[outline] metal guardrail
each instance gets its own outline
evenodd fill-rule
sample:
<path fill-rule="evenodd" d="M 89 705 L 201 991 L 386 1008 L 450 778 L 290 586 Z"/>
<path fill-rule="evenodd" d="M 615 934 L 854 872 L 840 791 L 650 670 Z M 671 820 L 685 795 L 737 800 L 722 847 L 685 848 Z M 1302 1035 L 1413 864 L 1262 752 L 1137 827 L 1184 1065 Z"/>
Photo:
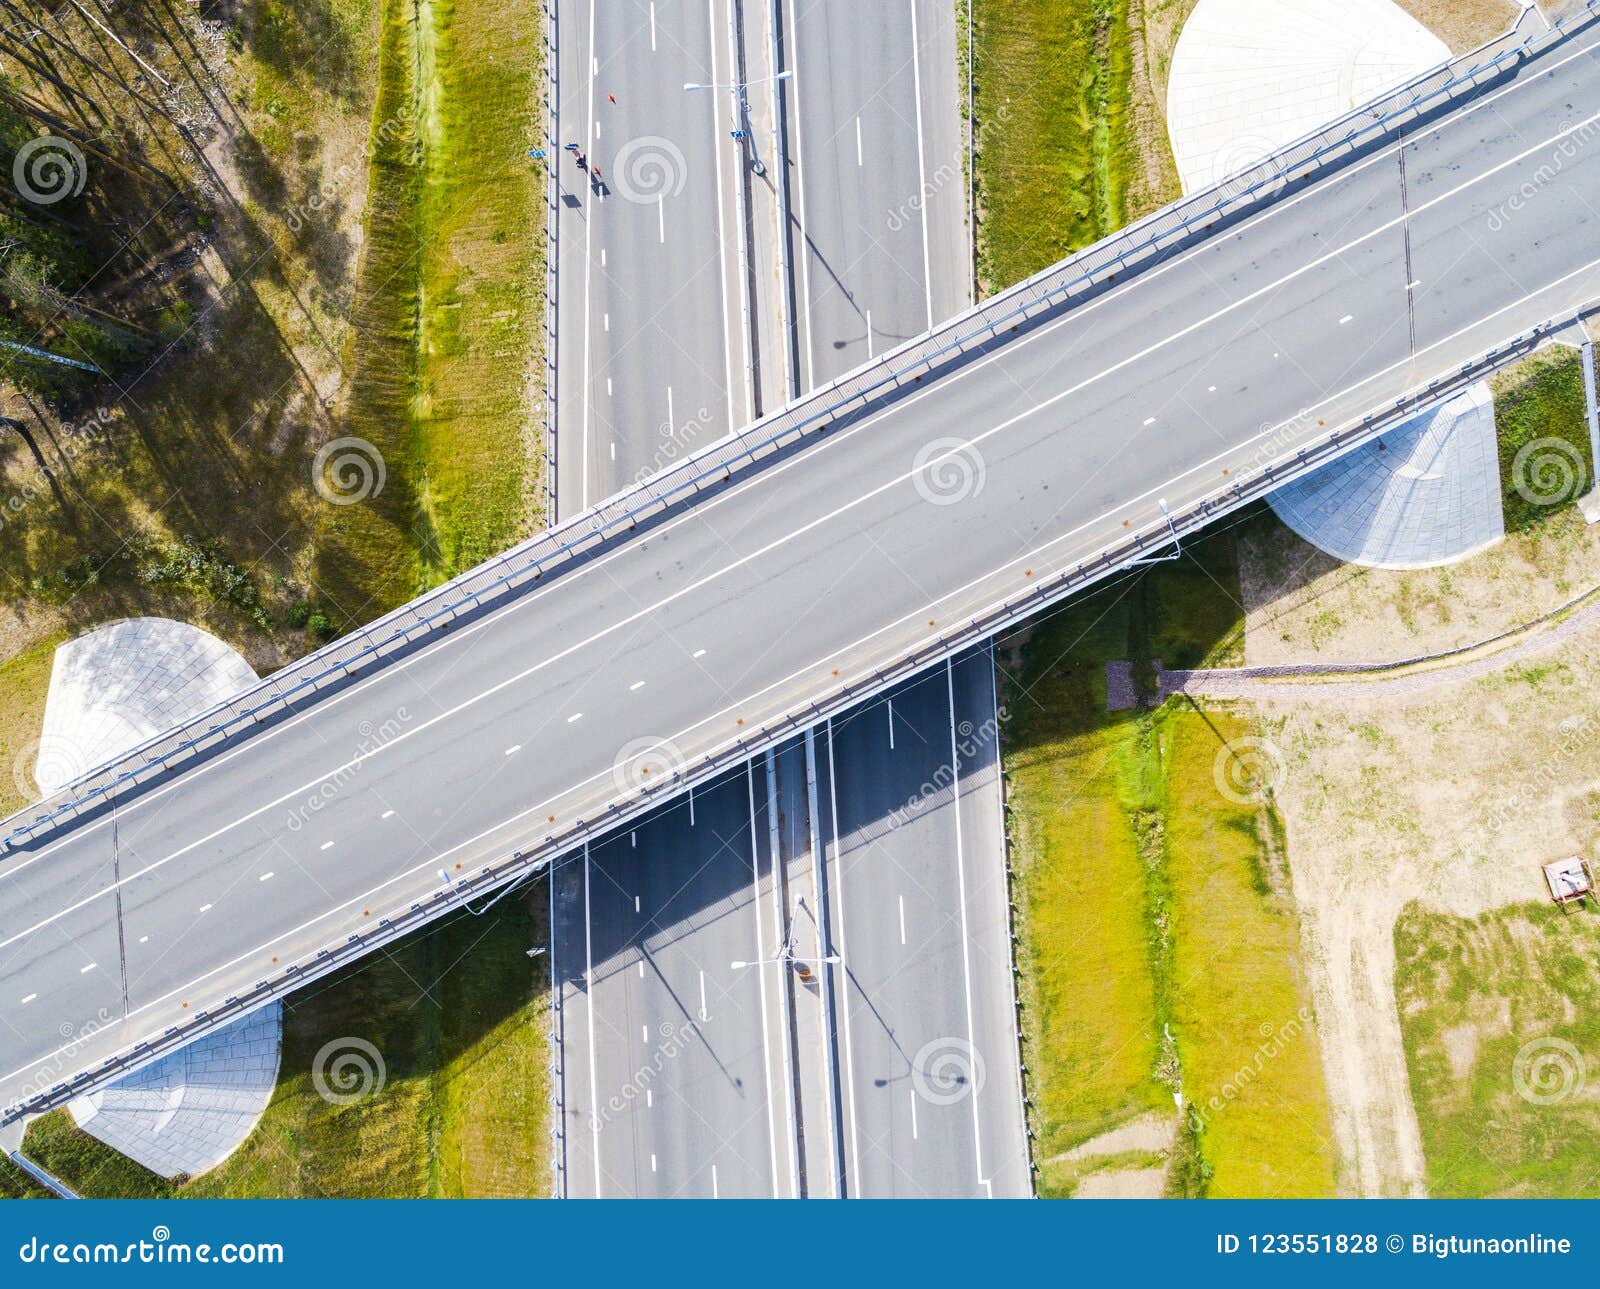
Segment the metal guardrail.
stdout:
<path fill-rule="evenodd" d="M 1104 291 L 1120 279 L 1158 263 L 1226 221 L 1266 207 L 1286 190 L 1394 136 L 1464 94 L 1472 94 L 1600 20 L 1600 0 L 1588 0 L 1585 8 L 1540 34 L 1518 30 L 1409 81 L 1384 99 L 1353 111 L 1241 173 L 1179 201 L 869 363 L 546 532 L 538 535 L 292 664 L 235 697 L 134 749 L 9 820 L 0 855 L 36 841 L 42 834 L 101 807 L 122 791 L 146 786 L 186 760 L 216 748 L 344 682 L 358 670 L 437 638 L 459 620 L 504 600 L 652 518 L 811 436 L 824 434 L 840 417 L 860 415 L 896 393 L 1031 322 Z"/>

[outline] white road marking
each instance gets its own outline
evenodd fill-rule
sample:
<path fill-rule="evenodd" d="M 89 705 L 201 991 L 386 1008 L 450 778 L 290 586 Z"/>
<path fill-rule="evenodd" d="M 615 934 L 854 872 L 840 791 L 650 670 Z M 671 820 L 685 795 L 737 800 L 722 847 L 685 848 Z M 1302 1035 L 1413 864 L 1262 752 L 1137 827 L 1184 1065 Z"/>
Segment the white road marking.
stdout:
<path fill-rule="evenodd" d="M 1147 427 L 1155 423 L 1156 417 L 1149 417 L 1144 420 L 1143 425 Z"/>
<path fill-rule="evenodd" d="M 855 135 L 858 167 L 864 166 L 864 162 L 862 138 L 861 120 L 859 114 L 855 119 Z"/>
<path fill-rule="evenodd" d="M 895 748 L 894 721 L 893 701 L 890 697 L 886 703 L 888 722 L 889 748 L 892 752 Z"/>
<path fill-rule="evenodd" d="M 641 1025 L 642 1035 L 642 1041 L 649 1043 L 650 1033 L 648 1025 Z"/>
<path fill-rule="evenodd" d="M 21 998 L 20 1005 L 28 1005 L 38 997 L 37 993 L 31 993 Z"/>
<path fill-rule="evenodd" d="M 1353 315 L 1349 315 L 1347 314 L 1339 319 L 1339 325 L 1344 325 L 1353 320 Z"/>
<path fill-rule="evenodd" d="M 637 844 L 637 838 L 636 831 L 630 831 L 630 844 L 632 848 L 636 848 Z"/>
<path fill-rule="evenodd" d="M 641 959 L 637 964 L 637 974 L 640 979 L 644 979 L 644 965 Z"/>
<path fill-rule="evenodd" d="M 664 231 L 664 192 L 658 192 L 658 241 L 663 244 L 665 240 Z"/>
<path fill-rule="evenodd" d="M 694 651 L 691 658 L 697 659 L 705 655 L 707 651 L 705 648 L 701 648 Z"/>
<path fill-rule="evenodd" d="M 669 435 L 675 434 L 676 427 L 673 394 L 672 386 L 666 385 L 667 414 L 667 427 Z"/>
<path fill-rule="evenodd" d="M 614 462 L 616 458 L 616 441 L 613 439 L 610 444 L 610 457 Z"/>
<path fill-rule="evenodd" d="M 699 970 L 699 987 L 700 997 L 699 1018 L 703 1023 L 709 1020 L 708 1013 L 704 970 Z"/>
<path fill-rule="evenodd" d="M 916 1088 L 908 1089 L 910 1100 L 911 1124 L 913 1139 L 918 1139 L 917 1098 Z"/>
<path fill-rule="evenodd" d="M 650 0 L 649 9 L 649 13 L 651 40 L 651 48 L 652 52 L 657 52 L 657 38 L 656 9 L 655 0 Z"/>
<path fill-rule="evenodd" d="M 146 935 L 139 938 L 139 943 L 143 944 L 148 942 L 150 936 Z"/>
<path fill-rule="evenodd" d="M 614 396 L 612 380 L 609 376 L 606 379 L 606 390 L 608 397 Z"/>
<path fill-rule="evenodd" d="M 689 823 L 692 828 L 695 824 L 695 815 L 694 790 L 692 786 L 688 790 L 688 799 Z"/>
<path fill-rule="evenodd" d="M 1407 283 L 1406 290 L 1412 290 L 1421 286 L 1423 282 L 1419 279 Z"/>
<path fill-rule="evenodd" d="M 268 871 L 258 877 L 258 881 L 263 883 L 272 879 L 275 875 L 275 871 Z"/>
<path fill-rule="evenodd" d="M 719 1190 L 717 1166 L 713 1163 L 711 1167 L 712 1199 L 719 1199 Z"/>
<path fill-rule="evenodd" d="M 771 1064 L 767 995 L 761 970 L 746 974 L 753 979 L 759 1000 L 762 1032 L 762 1053 L 769 1132 L 769 1154 L 772 1196 L 779 1196 L 778 1153 Z M 754 787 L 754 759 L 746 762 L 750 828 L 752 891 L 751 907 L 755 925 L 756 961 L 765 961 L 765 954 L 760 904 L 759 835 L 757 830 Z"/>
<path fill-rule="evenodd" d="M 392 809 L 384 811 L 380 817 L 382 819 L 387 819 L 393 816 L 396 812 Z"/>
<path fill-rule="evenodd" d="M 647 1108 L 653 1108 L 653 1089 L 647 1088 L 646 1091 L 646 1102 Z"/>
<path fill-rule="evenodd" d="M 642 680 L 639 680 L 630 685 L 629 688 L 630 692 L 634 692 L 645 686 L 646 682 Z"/>
<path fill-rule="evenodd" d="M 975 1062 L 979 1057 L 975 1034 L 970 955 L 970 929 L 968 923 L 968 904 L 965 881 L 963 837 L 961 824 L 960 793 L 961 764 L 957 741 L 953 679 L 953 660 L 946 659 L 947 689 L 950 718 L 952 788 L 954 807 L 955 845 L 960 911 L 964 999 L 966 1005 L 969 1050 Z M 981 1124 L 978 1090 L 975 1085 L 969 1099 L 972 1109 L 976 1174 L 981 1179 L 987 1175 L 983 1165 Z"/>
<path fill-rule="evenodd" d="M 641 897 L 637 895 L 634 898 L 635 911 L 637 915 L 642 913 Z M 641 975 L 642 973 L 642 961 L 641 963 Z"/>
<path fill-rule="evenodd" d="M 600 252 L 600 263 L 601 267 L 605 267 L 607 262 L 607 252 L 605 248 L 602 248 Z"/>
<path fill-rule="evenodd" d="M 609 334 L 609 312 L 607 311 L 603 313 L 603 322 L 604 330 Z"/>
<path fill-rule="evenodd" d="M 333 847 L 334 843 L 332 840 L 322 843 L 320 850 L 325 851 Z"/>
<path fill-rule="evenodd" d="M 514 755 L 522 749 L 521 743 L 510 747 L 505 750 L 504 755 L 508 757 Z"/>
<path fill-rule="evenodd" d="M 583 713 L 579 712 L 571 715 L 566 719 L 566 723 L 570 724 L 575 723 L 582 718 Z"/>
<path fill-rule="evenodd" d="M 653 1152 L 650 1157 L 650 1161 L 652 1173 L 657 1172 L 657 1157 Z"/>
<path fill-rule="evenodd" d="M 1209 385 L 1208 388 L 1208 392 L 1216 392 L 1217 388 L 1215 385 Z"/>
<path fill-rule="evenodd" d="M 598 140 L 602 137 L 602 126 L 600 121 L 596 119 L 595 126 L 595 139 Z"/>
<path fill-rule="evenodd" d="M 204 913 L 208 911 L 213 907 L 214 907 L 212 903 L 207 903 L 200 906 L 199 911 L 200 913 Z"/>
<path fill-rule="evenodd" d="M 92 962 L 80 968 L 80 974 L 86 974 L 96 969 L 97 963 Z"/>
<path fill-rule="evenodd" d="M 907 941 L 904 898 L 902 894 L 897 897 L 898 903 L 900 942 L 904 947 Z"/>

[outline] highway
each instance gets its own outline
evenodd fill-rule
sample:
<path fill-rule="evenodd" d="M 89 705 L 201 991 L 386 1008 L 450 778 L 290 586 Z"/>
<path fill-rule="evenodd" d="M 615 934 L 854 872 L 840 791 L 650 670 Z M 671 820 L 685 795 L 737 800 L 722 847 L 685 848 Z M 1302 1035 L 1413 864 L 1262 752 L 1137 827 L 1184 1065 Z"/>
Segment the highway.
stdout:
<path fill-rule="evenodd" d="M 832 970 L 840 994 L 843 1127 L 848 1195 L 869 1198 L 1029 1196 L 1031 1181 L 1019 1075 L 999 771 L 999 719 L 991 651 L 983 647 L 901 686 L 825 726 L 820 773 L 832 950 L 843 962 Z"/>
<path fill-rule="evenodd" d="M 103 813 L 7 856 L 0 871 L 0 1091 L 9 1102 L 174 1025 L 316 955 L 509 856 L 637 794 L 624 751 L 653 739 L 667 762 L 691 767 L 746 753 L 800 711 L 826 716 L 854 686 L 1009 600 L 1078 568 L 1172 510 L 1229 495 L 1230 479 L 1324 441 L 1329 432 L 1600 294 L 1600 150 L 1588 145 L 1600 119 L 1592 25 L 1436 122 L 1368 152 L 1158 264 L 1034 325 L 749 470 L 379 669 Z"/>
<path fill-rule="evenodd" d="M 563 0 L 558 9 L 559 137 L 582 151 L 587 169 L 566 149 L 558 156 L 556 485 L 557 519 L 565 519 L 754 418 L 741 373 L 749 364 L 748 334 L 742 329 L 737 205 L 728 132 L 734 126 L 728 94 L 684 91 L 685 83 L 716 84 L 731 80 L 727 0 Z"/>
<path fill-rule="evenodd" d="M 821 0 L 795 0 L 785 5 L 788 49 L 797 73 L 787 97 L 796 200 L 792 255 L 799 305 L 796 310 L 804 388 L 815 388 L 955 314 L 970 303 L 972 272 L 967 226 L 961 117 L 954 7 L 939 0 L 895 0 L 891 3 L 842 6 Z"/>

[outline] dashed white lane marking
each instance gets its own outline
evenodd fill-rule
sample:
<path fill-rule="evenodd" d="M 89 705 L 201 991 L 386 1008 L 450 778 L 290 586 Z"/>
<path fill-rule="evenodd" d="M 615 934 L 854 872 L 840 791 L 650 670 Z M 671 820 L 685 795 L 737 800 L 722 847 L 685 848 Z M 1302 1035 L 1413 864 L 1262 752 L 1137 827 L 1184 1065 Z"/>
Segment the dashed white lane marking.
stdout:
<path fill-rule="evenodd" d="M 657 1171 L 657 1157 L 653 1152 L 650 1157 L 651 1165 L 651 1169 L 653 1173 Z"/>
<path fill-rule="evenodd" d="M 609 311 L 603 313 L 603 326 L 605 331 L 609 334 Z"/>
<path fill-rule="evenodd" d="M 667 412 L 667 427 L 669 434 L 675 433 L 675 418 L 672 387 L 669 384 L 666 388 Z"/>
<path fill-rule="evenodd" d="M 607 253 L 604 247 L 600 252 L 600 266 L 605 268 L 607 260 Z M 609 379 L 608 381 L 608 387 L 609 385 Z"/>
<path fill-rule="evenodd" d="M 610 459 L 615 462 L 616 459 L 616 443 L 613 439 L 610 444 Z"/>
<path fill-rule="evenodd" d="M 909 1090 L 910 1096 L 911 1122 L 912 1134 L 914 1139 L 918 1139 L 917 1103 L 917 1094 L 915 1088 Z"/>
<path fill-rule="evenodd" d="M 1149 417 L 1144 420 L 1143 425 L 1147 427 L 1155 423 L 1156 417 Z"/>
<path fill-rule="evenodd" d="M 647 1088 L 646 1091 L 646 1102 L 647 1108 L 653 1108 L 653 1089 Z"/>
<path fill-rule="evenodd" d="M 649 1029 L 648 1025 L 641 1025 L 642 1035 L 642 1040 L 648 1044 L 649 1039 Z"/>
<path fill-rule="evenodd" d="M 641 913 L 642 912 L 641 901 L 641 897 L 636 894 L 634 901 L 636 914 Z"/>
<path fill-rule="evenodd" d="M 658 241 L 663 244 L 665 240 L 664 229 L 664 192 L 658 192 Z"/>
<path fill-rule="evenodd" d="M 634 692 L 645 686 L 646 682 L 640 679 L 629 686 L 630 692 Z"/>
<path fill-rule="evenodd" d="M 201 913 L 205 913 L 215 906 L 211 903 L 206 903 L 200 906 L 199 911 Z"/>
<path fill-rule="evenodd" d="M 333 847 L 334 842 L 330 840 L 325 842 L 321 845 L 320 850 L 325 851 Z"/>
<path fill-rule="evenodd" d="M 1421 286 L 1423 282 L 1419 279 L 1407 283 L 1405 289 L 1412 290 Z"/>
<path fill-rule="evenodd" d="M 897 897 L 898 901 L 900 943 L 904 946 L 907 941 L 904 899 L 903 894 Z"/>
<path fill-rule="evenodd" d="M 95 970 L 98 964 L 92 962 L 80 968 L 80 974 L 86 974 L 91 971 Z"/>
<path fill-rule="evenodd" d="M 1344 325 L 1353 320 L 1353 315 L 1349 315 L 1347 314 L 1339 319 L 1339 325 Z"/>
<path fill-rule="evenodd" d="M 630 831 L 630 848 L 636 848 L 637 844 L 637 838 L 636 831 Z"/>
<path fill-rule="evenodd" d="M 1208 387 L 1208 392 L 1216 392 L 1217 388 L 1214 384 Z"/>
<path fill-rule="evenodd" d="M 714 1163 L 711 1167 L 712 1195 L 712 1199 L 720 1199 L 717 1168 Z"/>
<path fill-rule="evenodd" d="M 652 52 L 657 52 L 657 46 L 656 6 L 654 0 L 651 0 L 649 7 L 649 13 L 651 40 L 651 48 Z"/>
<path fill-rule="evenodd" d="M 644 973 L 644 965 L 642 959 L 637 965 L 639 978 L 643 979 Z"/>
<path fill-rule="evenodd" d="M 20 999 L 20 1005 L 27 1005 L 37 998 L 37 993 L 31 993 Z"/>
<path fill-rule="evenodd" d="M 510 756 L 515 754 L 521 750 L 522 746 L 523 745 L 519 744 L 507 748 L 504 753 L 505 756 Z"/>
<path fill-rule="evenodd" d="M 608 377 L 606 379 L 606 390 L 608 397 L 613 395 L 613 389 L 612 378 Z"/>
<path fill-rule="evenodd" d="M 272 879 L 275 875 L 275 871 L 268 871 L 258 877 L 258 881 L 263 883 Z"/>
<path fill-rule="evenodd" d="M 855 134 L 858 168 L 864 165 L 861 122 L 859 115 L 855 118 Z"/>
<path fill-rule="evenodd" d="M 691 658 L 697 659 L 705 655 L 707 651 L 706 649 L 702 648 L 694 651 Z"/>
<path fill-rule="evenodd" d="M 380 818 L 385 819 L 392 817 L 396 812 L 392 809 L 384 811 Z"/>
<path fill-rule="evenodd" d="M 576 722 L 582 718 L 583 713 L 579 712 L 573 714 L 568 717 L 566 723 L 571 724 Z"/>
<path fill-rule="evenodd" d="M 704 970 L 699 970 L 699 987 L 700 997 L 699 1018 L 703 1023 L 709 1019 L 707 1005 L 705 975 Z"/>
<path fill-rule="evenodd" d="M 595 123 L 595 137 L 598 141 L 602 136 L 602 126 L 601 122 L 597 120 Z"/>
<path fill-rule="evenodd" d="M 888 718 L 889 747 L 892 752 L 895 747 L 893 703 L 891 698 L 886 703 Z"/>
<path fill-rule="evenodd" d="M 149 935 L 145 935 L 140 937 L 139 942 L 141 944 L 147 943 L 149 939 Z"/>

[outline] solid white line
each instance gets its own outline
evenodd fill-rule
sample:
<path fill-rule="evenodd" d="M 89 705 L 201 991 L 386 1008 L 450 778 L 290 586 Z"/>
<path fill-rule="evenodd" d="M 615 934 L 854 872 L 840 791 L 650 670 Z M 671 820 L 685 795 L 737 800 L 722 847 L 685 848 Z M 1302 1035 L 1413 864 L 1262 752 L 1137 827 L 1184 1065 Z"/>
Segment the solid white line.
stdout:
<path fill-rule="evenodd" d="M 791 1047 L 787 1037 L 794 1022 L 792 1004 L 784 981 L 778 980 L 781 1021 L 785 1038 L 780 1042 L 784 1069 L 783 1095 L 788 1129 L 786 1145 L 790 1163 L 791 1196 L 800 1198 L 798 1140 L 794 1091 L 797 1086 Z M 776 782 L 776 755 L 770 748 L 765 754 L 765 780 L 767 803 L 769 853 L 771 862 L 771 887 L 775 934 L 781 943 L 787 942 L 780 875 L 782 859 L 779 837 L 779 815 Z M 764 989 L 766 972 L 758 968 L 754 974 L 762 977 Z"/>
<path fill-rule="evenodd" d="M 838 860 L 832 884 L 833 900 L 837 914 L 836 951 L 845 964 L 851 961 L 845 939 L 844 904 L 842 889 L 844 862 L 839 846 L 836 790 L 837 768 L 833 753 L 832 720 L 830 716 L 826 723 L 833 851 Z M 852 1169 L 859 1187 L 860 1169 L 859 1144 L 850 1017 L 850 977 L 847 970 L 840 973 L 841 983 L 840 995 L 844 1014 L 837 1023 L 844 1036 L 845 1077 L 850 1115 L 850 1134 Z"/>
<path fill-rule="evenodd" d="M 778 1155 L 777 1136 L 774 1109 L 768 1010 L 763 970 L 744 973 L 754 980 L 760 1006 L 762 1037 L 762 1053 L 769 1132 L 769 1153 L 772 1197 L 779 1197 Z M 755 807 L 754 782 L 754 758 L 746 762 L 750 826 L 752 885 L 751 907 L 755 923 L 756 945 L 756 961 L 765 962 L 765 955 L 761 911 L 759 857 L 759 838 Z"/>
<path fill-rule="evenodd" d="M 930 331 L 936 322 L 932 297 L 931 262 L 927 210 L 929 203 L 924 159 L 923 110 L 920 82 L 920 57 L 917 15 L 917 0 L 908 0 L 911 15 L 912 59 L 917 131 L 917 158 L 918 162 L 921 226 L 927 327 Z"/>
<path fill-rule="evenodd" d="M 594 1020 L 592 953 L 592 925 L 590 896 L 591 878 L 589 845 L 585 842 L 583 848 L 584 905 L 585 925 L 585 986 L 584 993 L 588 1035 L 590 1099 L 590 1115 L 594 1177 L 594 1198 L 601 1198 L 600 1123 L 597 1084 L 595 1033 Z"/>
<path fill-rule="evenodd" d="M 975 1064 L 981 1058 L 975 1039 L 974 1016 L 970 956 L 970 933 L 966 892 L 960 792 L 961 764 L 958 746 L 953 681 L 953 660 L 946 659 L 951 745 L 952 801 L 955 830 L 955 845 L 960 911 L 964 999 L 966 1008 L 969 1051 Z M 982 1139 L 977 1086 L 974 1080 L 971 1096 L 974 1139 L 975 1166 L 980 1184 L 987 1175 L 983 1165 Z"/>

